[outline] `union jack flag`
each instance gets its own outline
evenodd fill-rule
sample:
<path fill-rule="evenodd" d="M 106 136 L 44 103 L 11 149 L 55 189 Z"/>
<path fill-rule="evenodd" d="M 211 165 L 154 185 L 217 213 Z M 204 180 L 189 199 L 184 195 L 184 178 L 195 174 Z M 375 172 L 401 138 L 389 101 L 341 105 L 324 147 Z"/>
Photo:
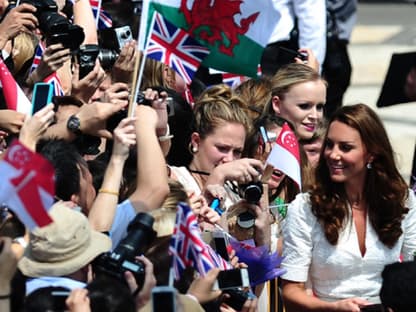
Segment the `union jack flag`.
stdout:
<path fill-rule="evenodd" d="M 90 4 L 93 11 L 93 14 L 96 21 L 96 25 L 98 30 L 110 28 L 112 27 L 112 20 L 110 15 L 105 11 L 101 8 L 101 1 L 99 0 L 89 0 Z M 98 16 L 97 17 L 97 12 L 99 12 Z"/>
<path fill-rule="evenodd" d="M 60 80 L 56 72 L 50 75 L 43 80 L 45 83 L 49 83 L 53 85 L 54 89 L 53 88 L 54 92 L 53 92 L 55 96 L 64 96 L 65 94 Z"/>
<path fill-rule="evenodd" d="M 56 72 L 54 72 L 43 80 L 43 82 L 50 83 L 52 83 L 54 87 L 54 95 L 58 96 L 62 96 L 65 94 L 64 93 L 61 82 Z M 44 43 L 40 41 L 37 46 L 35 52 L 35 54 L 30 71 L 31 72 L 36 69 L 39 65 L 43 54 L 45 49 L 45 45 Z"/>
<path fill-rule="evenodd" d="M 170 246 L 170 252 L 173 256 L 173 268 L 174 276 L 176 280 L 180 279 L 182 273 L 185 268 L 192 265 L 199 274 L 204 275 L 211 269 L 215 267 L 218 267 L 223 270 L 231 268 L 231 265 L 214 251 L 211 247 L 202 240 L 200 230 L 195 216 L 190 207 L 183 203 L 180 203 L 177 208 L 176 222 Z"/>
<path fill-rule="evenodd" d="M 175 70 L 184 80 L 186 84 L 190 84 L 194 75 L 203 59 L 210 53 L 209 49 L 203 46 L 190 36 L 187 32 L 182 29 L 178 28 L 165 19 L 160 13 L 154 12 L 154 18 L 153 27 L 150 32 L 148 42 L 148 46 L 146 50 L 147 56 L 151 58 L 162 62 Z"/>
<path fill-rule="evenodd" d="M 34 69 L 38 67 L 42 58 L 43 53 L 45 49 L 45 46 L 43 42 L 39 41 L 39 42 L 36 48 L 34 58 L 30 69 L 30 73 L 33 72 Z"/>

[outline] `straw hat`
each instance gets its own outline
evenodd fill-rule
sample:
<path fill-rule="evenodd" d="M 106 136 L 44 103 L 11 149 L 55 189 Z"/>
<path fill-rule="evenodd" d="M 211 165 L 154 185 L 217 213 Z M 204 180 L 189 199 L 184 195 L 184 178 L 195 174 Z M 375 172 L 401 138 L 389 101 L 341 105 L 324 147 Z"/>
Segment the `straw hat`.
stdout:
<path fill-rule="evenodd" d="M 59 201 L 51 208 L 49 212 L 54 222 L 46 227 L 36 228 L 30 235 L 30 240 L 23 256 L 19 262 L 18 267 L 24 275 L 31 277 L 50 276 L 64 276 L 73 273 L 87 265 L 96 257 L 100 254 L 110 250 L 111 246 L 111 241 L 108 236 L 96 231 L 92 230 L 86 216 L 69 208 Z"/>

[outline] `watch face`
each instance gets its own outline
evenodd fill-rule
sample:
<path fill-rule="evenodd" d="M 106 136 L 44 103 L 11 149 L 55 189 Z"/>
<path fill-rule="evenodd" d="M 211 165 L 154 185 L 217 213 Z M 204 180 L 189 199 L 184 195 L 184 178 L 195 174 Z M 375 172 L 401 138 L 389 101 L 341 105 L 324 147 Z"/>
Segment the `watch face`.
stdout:
<path fill-rule="evenodd" d="M 75 116 L 71 116 L 68 121 L 67 126 L 69 130 L 76 133 L 80 132 L 80 123 L 79 119 Z"/>

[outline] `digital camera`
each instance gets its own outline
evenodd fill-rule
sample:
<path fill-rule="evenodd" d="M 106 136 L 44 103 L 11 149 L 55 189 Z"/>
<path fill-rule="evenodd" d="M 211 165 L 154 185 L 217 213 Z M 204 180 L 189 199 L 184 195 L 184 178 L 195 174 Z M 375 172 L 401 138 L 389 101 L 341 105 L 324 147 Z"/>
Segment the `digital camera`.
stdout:
<path fill-rule="evenodd" d="M 145 273 L 145 268 L 143 263 L 134 259 L 139 255 L 143 254 L 147 249 L 156 236 L 156 232 L 152 228 L 154 220 L 152 216 L 146 213 L 138 213 L 134 219 L 128 224 L 127 235 L 112 252 L 103 253 L 93 261 L 93 269 L 97 277 L 105 276 L 115 278 L 126 284 L 124 273 L 128 271 L 132 272 L 136 280 L 139 290 L 143 286 Z"/>
<path fill-rule="evenodd" d="M 83 29 L 79 26 L 71 23 L 68 19 L 61 15 L 57 12 L 58 8 L 54 0 L 23 0 L 19 3 L 27 3 L 33 5 L 37 9 L 34 14 L 38 20 L 39 24 L 39 28 L 43 35 L 45 36 L 47 45 L 61 43 L 66 48 L 68 48 L 72 51 L 76 50 L 84 40 L 85 36 Z M 15 4 L 11 5 L 15 7 Z"/>

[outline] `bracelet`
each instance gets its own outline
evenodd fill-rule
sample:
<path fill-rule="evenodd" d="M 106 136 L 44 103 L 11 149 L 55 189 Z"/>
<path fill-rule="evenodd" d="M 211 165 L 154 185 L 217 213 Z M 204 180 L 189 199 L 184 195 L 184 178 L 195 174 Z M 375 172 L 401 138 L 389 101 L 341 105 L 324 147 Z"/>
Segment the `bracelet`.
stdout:
<path fill-rule="evenodd" d="M 119 196 L 119 193 L 120 192 L 111 190 L 105 189 L 100 188 L 98 192 L 101 193 L 109 194 L 117 196 Z"/>
<path fill-rule="evenodd" d="M 162 142 L 172 139 L 174 136 L 170 134 L 170 128 L 168 123 L 167 126 L 166 132 L 163 136 L 159 136 L 158 139 L 161 143 Z"/>
<path fill-rule="evenodd" d="M 0 295 L 0 300 L 2 300 L 9 299 L 11 296 L 10 292 L 9 294 L 5 295 Z"/>

